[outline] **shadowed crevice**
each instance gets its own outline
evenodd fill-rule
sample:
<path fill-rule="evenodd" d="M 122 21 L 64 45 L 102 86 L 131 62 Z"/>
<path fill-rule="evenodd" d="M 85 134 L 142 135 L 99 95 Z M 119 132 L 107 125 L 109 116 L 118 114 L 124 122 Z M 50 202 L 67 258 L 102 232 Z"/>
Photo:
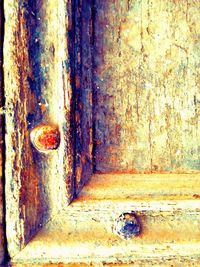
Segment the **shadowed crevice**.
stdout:
<path fill-rule="evenodd" d="M 5 122 L 5 114 L 2 114 L 0 118 L 1 129 L 0 130 L 0 138 L 2 141 L 0 149 L 2 154 L 2 175 L 1 179 L 2 191 L 2 200 L 3 210 L 2 208 L 3 221 L 2 225 L 3 227 L 3 232 L 4 238 L 3 236 L 4 245 L 3 243 L 4 251 L 4 258 L 0 260 L 0 264 L 4 265 L 8 262 L 10 258 L 8 252 L 7 246 L 6 231 L 6 206 L 5 185 L 5 163 L 6 159 L 5 138 L 6 129 Z M 4 80 L 3 65 L 4 61 L 3 56 L 4 33 L 5 18 L 4 17 L 4 0 L 0 1 L 0 109 L 1 107 L 3 112 L 5 104 L 4 84 Z"/>

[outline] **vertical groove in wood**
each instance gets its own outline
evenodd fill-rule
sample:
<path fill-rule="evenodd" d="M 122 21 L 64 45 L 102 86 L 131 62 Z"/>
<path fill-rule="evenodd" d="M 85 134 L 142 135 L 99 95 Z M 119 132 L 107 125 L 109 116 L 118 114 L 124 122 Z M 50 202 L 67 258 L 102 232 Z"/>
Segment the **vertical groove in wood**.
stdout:
<path fill-rule="evenodd" d="M 3 67 L 3 48 L 4 28 L 4 24 L 3 5 L 3 1 L 0 1 L 0 265 L 3 264 L 5 255 L 5 235 L 4 210 L 4 159 L 4 116 L 3 112 L 4 100 L 4 94 Z"/>
<path fill-rule="evenodd" d="M 9 252 L 12 256 L 25 246 L 30 239 L 47 221 L 72 200 L 74 192 L 73 125 L 73 102 L 71 85 L 67 31 L 71 27 L 69 19 L 70 14 L 70 1 L 61 0 L 50 2 L 46 0 L 40 1 L 13 1 L 5 2 L 5 44 L 4 61 L 6 108 L 6 152 L 8 156 L 6 160 L 6 192 L 7 204 L 6 208 L 7 214 L 7 235 Z M 61 142 L 58 149 L 47 154 L 40 153 L 30 144 L 30 130 L 38 124 L 53 124 L 59 127 L 61 135 Z"/>
<path fill-rule="evenodd" d="M 61 56 L 60 60 L 62 63 L 62 79 L 63 83 L 64 105 L 64 113 L 65 115 L 63 119 L 63 154 L 64 152 L 63 161 L 64 166 L 63 171 L 67 188 L 68 204 L 72 201 L 75 194 L 75 156 L 75 99 L 74 76 L 74 18 L 73 1 L 69 0 L 65 2 L 64 0 L 59 2 L 59 11 L 58 11 L 62 18 L 61 21 L 66 22 L 60 28 L 60 40 L 58 50 Z M 63 49 L 63 43 L 65 44 Z M 65 12 L 62 11 L 65 10 Z"/>
<path fill-rule="evenodd" d="M 76 188 L 77 194 L 85 183 L 90 177 L 93 171 L 93 163 L 92 152 L 93 148 L 92 119 L 92 51 L 92 24 L 93 26 L 92 17 L 92 0 L 85 1 L 76 1 L 75 8 L 75 49 L 74 53 L 75 61 L 75 77 L 76 99 Z"/>

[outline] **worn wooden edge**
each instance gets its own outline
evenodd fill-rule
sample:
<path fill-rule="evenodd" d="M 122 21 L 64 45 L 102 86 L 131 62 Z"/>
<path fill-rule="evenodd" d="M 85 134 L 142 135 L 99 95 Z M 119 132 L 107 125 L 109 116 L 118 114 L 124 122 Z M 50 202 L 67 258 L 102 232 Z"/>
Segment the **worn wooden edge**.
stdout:
<path fill-rule="evenodd" d="M 137 266 L 143 267 L 156 266 L 154 267 L 171 266 L 169 267 L 176 266 L 184 266 L 188 267 L 193 266 L 199 266 L 200 264 L 200 260 L 180 258 L 175 258 L 170 260 L 166 260 L 165 262 L 158 260 L 153 261 L 149 260 L 145 261 L 140 260 L 130 263 L 126 264 L 122 263 L 113 264 L 99 263 L 100 264 L 95 263 L 91 263 L 87 264 L 82 262 L 69 264 L 59 263 L 54 264 L 52 263 L 43 264 L 39 264 L 33 263 L 35 264 L 17 263 L 9 263 L 11 264 L 7 267 L 30 267 L 28 266 L 42 267 L 90 267 L 133 267 Z"/>
<path fill-rule="evenodd" d="M 6 107 L 6 152 L 9 156 L 6 160 L 6 166 L 5 170 L 6 174 L 6 209 L 7 233 L 8 247 L 11 254 L 15 254 L 24 246 L 26 237 L 25 229 L 26 227 L 24 221 L 26 206 L 21 203 L 22 197 L 22 190 L 26 191 L 27 189 L 24 184 L 23 169 L 24 162 L 26 155 L 31 163 L 32 159 L 30 148 L 26 151 L 28 139 L 26 112 L 28 97 L 28 92 L 29 88 L 27 78 L 28 74 L 31 78 L 31 69 L 28 54 L 28 32 L 25 15 L 27 9 L 22 5 L 21 7 L 18 1 L 12 1 L 12 4 L 5 3 L 5 37 L 4 56 L 5 62 L 4 67 L 5 85 Z M 35 199 L 35 193 L 32 192 L 32 198 Z M 35 170 L 35 175 L 37 178 L 37 170 Z M 30 153 L 29 158 L 26 154 Z M 33 217 L 37 218 L 36 213 Z M 36 212 L 33 207 L 33 212 Z"/>
<path fill-rule="evenodd" d="M 62 152 L 61 156 L 63 163 L 63 171 L 62 175 L 64 178 L 66 184 L 67 194 L 66 196 L 68 205 L 73 199 L 75 194 L 76 189 L 75 178 L 75 114 L 75 102 L 74 73 L 73 50 L 73 36 L 74 32 L 73 17 L 73 1 L 69 0 L 65 1 L 58 1 L 58 17 L 57 24 L 59 32 L 58 37 L 58 51 L 59 57 L 60 67 L 63 67 L 59 71 L 60 78 L 62 82 L 61 87 L 61 91 L 58 95 L 60 98 L 62 93 L 64 100 L 64 116 L 62 120 L 62 131 L 61 138 L 64 140 L 62 146 Z M 57 86 L 57 81 L 54 85 Z M 58 24 L 62 22 L 62 25 Z M 52 9 L 54 5 L 53 3 Z"/>
<path fill-rule="evenodd" d="M 3 1 L 0 1 L 0 265 L 4 263 L 6 254 L 6 250 L 5 229 L 5 206 L 4 208 L 5 201 L 4 196 L 5 198 L 4 191 L 4 178 L 5 180 L 4 173 L 4 159 L 5 161 L 4 154 L 4 144 L 5 146 L 4 139 L 5 126 L 4 115 L 4 90 L 3 69 L 3 50 L 4 30 L 4 22 L 3 5 Z"/>
<path fill-rule="evenodd" d="M 80 193 L 78 197 L 77 202 L 83 201 L 88 202 L 102 200 L 125 200 L 123 199 L 132 200 L 143 200 L 147 201 L 158 200 L 194 200 L 200 198 L 199 191 L 200 193 L 200 173 L 186 174 L 158 174 L 154 173 L 150 174 L 122 174 L 94 174 L 89 181 L 85 186 Z"/>

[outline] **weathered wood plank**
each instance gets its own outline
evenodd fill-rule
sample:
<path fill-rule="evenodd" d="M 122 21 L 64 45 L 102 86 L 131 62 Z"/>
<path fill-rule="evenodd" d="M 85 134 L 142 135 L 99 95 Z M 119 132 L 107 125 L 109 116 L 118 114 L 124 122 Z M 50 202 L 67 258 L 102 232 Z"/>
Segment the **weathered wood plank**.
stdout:
<path fill-rule="evenodd" d="M 200 29 L 198 20 L 200 13 L 200 2 L 195 0 L 181 1 L 167 0 L 157 1 L 141 0 L 113 1 L 101 1 L 95 0 L 95 49 L 94 53 L 95 69 L 94 73 L 96 104 L 94 112 L 95 122 L 95 144 L 96 170 L 103 172 L 125 171 L 138 172 L 186 171 L 200 169 L 199 146 L 200 141 L 199 128 L 200 95 L 199 90 L 199 39 Z"/>
<path fill-rule="evenodd" d="M 73 104 L 70 74 L 70 67 L 68 63 L 68 47 L 67 30 L 71 23 L 68 19 L 70 10 L 70 0 L 68 7 L 65 1 L 17 1 L 4 1 L 5 7 L 5 34 L 4 57 L 5 88 L 6 102 L 6 155 L 6 193 L 7 205 L 6 209 L 7 231 L 8 247 L 11 257 L 19 252 L 38 230 L 60 209 L 72 200 L 74 193 L 74 175 L 73 171 L 74 165 L 73 154 L 74 148 L 72 139 L 73 134 L 72 108 Z M 29 135 L 32 128 L 40 123 L 57 125 L 61 134 L 61 142 L 59 149 L 48 154 L 39 153 L 31 144 Z"/>
<path fill-rule="evenodd" d="M 4 116 L 3 112 L 4 100 L 4 95 L 3 68 L 3 52 L 4 24 L 3 7 L 3 3 L 4 2 L 0 1 L 0 265 L 3 264 L 5 255 L 5 233 L 4 212 L 4 162 L 4 135 L 3 137 L 4 131 Z"/>

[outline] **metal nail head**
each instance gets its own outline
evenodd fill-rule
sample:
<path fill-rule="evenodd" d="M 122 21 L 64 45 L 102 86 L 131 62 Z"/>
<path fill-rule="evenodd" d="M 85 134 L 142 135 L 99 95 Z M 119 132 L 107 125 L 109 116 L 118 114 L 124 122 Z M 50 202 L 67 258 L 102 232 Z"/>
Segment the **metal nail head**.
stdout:
<path fill-rule="evenodd" d="M 114 224 L 113 230 L 122 238 L 125 239 L 130 239 L 135 236 L 137 236 L 140 234 L 141 230 L 141 228 L 137 218 L 135 214 L 132 212 L 128 213 L 128 212 L 120 215 L 116 220 Z"/>
<path fill-rule="evenodd" d="M 47 153 L 48 152 L 57 149 L 60 143 L 60 133 L 58 127 L 53 125 L 39 125 L 32 129 L 32 130 L 30 134 L 30 138 L 33 145 L 39 152 Z"/>

